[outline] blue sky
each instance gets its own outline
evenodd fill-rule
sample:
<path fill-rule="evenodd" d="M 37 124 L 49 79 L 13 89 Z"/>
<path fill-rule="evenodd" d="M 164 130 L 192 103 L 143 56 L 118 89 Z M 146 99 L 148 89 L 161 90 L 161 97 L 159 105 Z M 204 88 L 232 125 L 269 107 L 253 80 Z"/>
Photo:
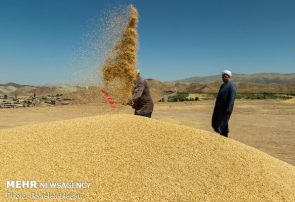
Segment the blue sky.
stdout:
<path fill-rule="evenodd" d="M 283 73 L 295 72 L 295 1 L 291 0 L 150 0 L 118 1 L 106 0 L 0 0 L 0 83 L 13 82 L 28 84 L 51 84 L 69 82 L 72 78 L 73 64 L 79 48 L 84 45 L 83 36 L 90 31 L 89 21 L 102 15 L 104 11 L 118 5 L 132 3 L 137 7 L 140 16 L 138 28 L 140 47 L 138 56 L 141 73 L 146 78 L 153 78 L 165 81 L 170 81 L 193 76 L 202 76 L 219 74 L 223 69 L 229 69 L 236 73 L 278 72 Z"/>

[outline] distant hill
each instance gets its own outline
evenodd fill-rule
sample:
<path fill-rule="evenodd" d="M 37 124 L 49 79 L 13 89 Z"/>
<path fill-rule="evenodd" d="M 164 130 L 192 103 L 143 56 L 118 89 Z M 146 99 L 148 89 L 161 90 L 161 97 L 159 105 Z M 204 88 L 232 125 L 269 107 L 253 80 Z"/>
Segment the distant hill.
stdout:
<path fill-rule="evenodd" d="M 261 73 L 257 74 L 234 74 L 232 79 L 237 87 L 239 93 L 260 93 L 264 92 L 277 93 L 295 93 L 295 73 L 290 74 L 268 73 Z M 173 92 L 204 93 L 216 93 L 222 83 L 221 76 L 216 74 L 215 76 L 199 77 L 193 77 L 171 82 L 164 82 L 153 79 L 147 79 L 153 99 L 156 101 L 160 100 L 166 94 Z M 0 95 L 21 96 L 25 95 L 27 96 L 35 94 L 38 96 L 53 94 L 59 94 L 61 93 L 70 98 L 77 100 L 77 103 L 86 103 L 90 100 L 94 99 L 97 100 L 98 92 L 99 90 L 97 86 L 90 90 L 85 90 L 85 87 L 68 85 L 56 86 L 36 86 L 22 85 L 14 83 L 8 83 L 6 84 L 0 84 Z"/>
<path fill-rule="evenodd" d="M 260 78 L 258 73 L 254 76 L 252 75 L 240 75 L 235 75 L 233 79 L 239 93 L 265 93 L 263 92 L 272 93 L 295 93 L 295 75 L 293 73 L 294 79 L 291 81 L 292 74 L 289 75 L 289 79 L 287 76 L 281 76 L 280 80 L 276 74 L 269 74 L 277 78 L 271 77 L 266 78 L 264 73 Z M 197 79 L 186 80 L 182 80 L 173 82 L 162 82 L 157 80 L 149 79 L 148 80 L 153 97 L 156 101 L 166 93 L 178 91 L 178 92 L 199 93 L 217 93 L 222 82 L 220 76 L 213 76 L 211 77 L 192 77 Z M 282 79 L 286 77 L 286 80 Z"/>
<path fill-rule="evenodd" d="M 36 94 L 38 96 L 49 95 L 54 94 L 58 94 L 63 93 L 61 94 L 73 92 L 80 90 L 83 87 L 67 85 L 57 86 L 40 86 L 24 85 L 13 83 L 7 83 L 5 84 L 0 84 L 0 95 L 16 96 L 28 96 Z"/>
<path fill-rule="evenodd" d="M 29 86 L 27 85 L 22 85 L 11 82 L 4 84 L 0 84 L 0 86 L 5 87 L 11 86 L 17 88 L 24 87 L 25 86 Z"/>
<path fill-rule="evenodd" d="M 233 74 L 232 80 L 233 79 L 235 83 L 241 83 L 262 84 L 295 84 L 295 73 L 286 74 L 274 73 L 259 73 L 255 74 Z M 209 83 L 220 82 L 222 76 L 218 75 L 213 75 L 215 76 L 196 77 L 192 77 L 180 80 L 175 81 L 177 82 L 194 83 Z"/>

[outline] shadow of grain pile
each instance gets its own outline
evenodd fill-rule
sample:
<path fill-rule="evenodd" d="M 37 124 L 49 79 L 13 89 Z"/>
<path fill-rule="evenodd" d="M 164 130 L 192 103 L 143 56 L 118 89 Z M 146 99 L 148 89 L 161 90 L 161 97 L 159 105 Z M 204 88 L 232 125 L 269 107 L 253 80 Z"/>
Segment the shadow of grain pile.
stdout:
<path fill-rule="evenodd" d="M 223 201 L 295 201 L 295 168 L 292 166 L 255 149 L 230 139 L 224 138 L 208 132 L 152 119 L 129 115 L 116 114 L 82 118 L 0 130 L 0 181 L 5 182 L 10 179 L 29 180 L 33 179 L 39 182 L 91 182 L 90 188 L 81 190 L 69 189 L 70 192 L 83 194 L 86 201 Z M 31 189 L 21 189 L 22 193 L 39 192 L 48 192 L 59 193 L 66 191 L 62 189 L 39 190 Z M 4 193 L 8 191 L 4 186 L 0 186 L 0 201 L 4 200 Z"/>

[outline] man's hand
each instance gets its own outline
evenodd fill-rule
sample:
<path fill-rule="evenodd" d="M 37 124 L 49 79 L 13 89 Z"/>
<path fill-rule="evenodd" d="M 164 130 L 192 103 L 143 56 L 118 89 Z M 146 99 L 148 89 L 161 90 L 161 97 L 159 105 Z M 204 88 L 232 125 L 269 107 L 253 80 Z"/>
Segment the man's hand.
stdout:
<path fill-rule="evenodd" d="M 132 99 L 128 99 L 127 104 L 128 105 L 133 106 L 134 103 Z"/>

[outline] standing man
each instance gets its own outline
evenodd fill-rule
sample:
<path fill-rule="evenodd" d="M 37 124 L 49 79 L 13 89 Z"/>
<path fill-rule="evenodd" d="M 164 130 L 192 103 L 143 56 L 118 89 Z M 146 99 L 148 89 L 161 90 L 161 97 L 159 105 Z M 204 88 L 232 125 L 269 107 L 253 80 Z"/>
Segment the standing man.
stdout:
<path fill-rule="evenodd" d="M 135 115 L 145 116 L 146 117 L 151 118 L 151 117 L 153 110 L 153 101 L 150 94 L 149 87 L 147 81 L 143 79 L 140 75 L 140 73 L 138 69 L 137 77 L 134 89 L 132 93 L 132 99 L 129 100 L 128 104 L 132 106 L 133 109 L 135 109 Z"/>
<path fill-rule="evenodd" d="M 214 110 L 212 118 L 212 126 L 215 131 L 216 132 L 225 137 L 228 137 L 229 130 L 228 127 L 228 122 L 230 118 L 231 114 L 233 110 L 236 93 L 236 89 L 234 85 L 230 80 L 231 76 L 232 78 L 232 73 L 228 70 L 224 70 L 222 73 L 222 77 L 223 83 L 220 88 L 216 99 Z"/>

